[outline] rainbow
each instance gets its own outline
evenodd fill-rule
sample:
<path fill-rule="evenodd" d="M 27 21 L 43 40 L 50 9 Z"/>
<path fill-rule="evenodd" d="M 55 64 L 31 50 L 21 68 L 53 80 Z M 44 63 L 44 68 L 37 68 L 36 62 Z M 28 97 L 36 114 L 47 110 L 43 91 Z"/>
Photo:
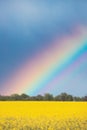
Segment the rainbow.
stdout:
<path fill-rule="evenodd" d="M 3 88 L 1 93 L 7 95 L 14 93 L 18 93 L 20 94 L 24 92 L 30 94 L 30 95 L 43 94 L 47 92 L 58 92 L 59 86 L 64 87 L 66 87 L 67 83 L 71 82 L 70 81 L 80 70 L 77 69 L 79 65 L 82 62 L 84 62 L 87 54 L 87 28 L 80 26 L 74 29 L 72 34 L 61 36 L 59 39 L 56 35 L 55 39 L 53 39 L 48 47 L 44 49 L 39 51 L 37 54 L 32 57 L 32 59 L 28 59 L 20 66 L 10 75 L 9 75 L 7 80 L 2 84 L 2 88 Z M 79 60 L 80 58 L 80 62 Z"/>

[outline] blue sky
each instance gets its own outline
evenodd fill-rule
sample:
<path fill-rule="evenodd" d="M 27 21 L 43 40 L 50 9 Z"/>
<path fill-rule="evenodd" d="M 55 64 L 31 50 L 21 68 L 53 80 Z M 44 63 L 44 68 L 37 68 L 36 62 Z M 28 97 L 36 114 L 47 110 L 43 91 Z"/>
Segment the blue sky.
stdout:
<path fill-rule="evenodd" d="M 59 37 L 63 35 L 70 34 L 72 33 L 72 30 L 75 25 L 87 25 L 87 1 L 85 0 L 78 0 L 80 1 L 72 0 L 45 0 L 17 0 L 13 1 L 9 0 L 0 0 L 0 82 L 4 82 L 4 81 L 12 71 L 16 69 L 17 66 L 20 66 L 24 60 L 28 58 L 32 58 L 32 56 L 39 52 L 39 50 L 43 49 L 51 44 L 50 42 L 52 38 L 54 38 L 56 34 Z M 85 71 L 87 71 L 87 67 L 85 67 Z"/>

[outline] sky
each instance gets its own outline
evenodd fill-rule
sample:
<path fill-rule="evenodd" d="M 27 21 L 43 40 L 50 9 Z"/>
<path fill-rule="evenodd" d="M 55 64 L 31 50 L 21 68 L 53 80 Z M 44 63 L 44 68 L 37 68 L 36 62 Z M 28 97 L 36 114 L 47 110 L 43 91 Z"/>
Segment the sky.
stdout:
<path fill-rule="evenodd" d="M 15 93 L 21 94 L 22 93 L 26 93 L 30 95 L 35 95 L 40 94 L 51 93 L 54 95 L 60 94 L 61 92 L 65 92 L 74 95 L 78 96 L 82 96 L 87 95 L 87 0 L 82 0 L 77 1 L 75 0 L 53 0 L 18 0 L 12 1 L 10 0 L 6 1 L 6 0 L 2 1 L 0 0 L 0 94 L 9 95 Z"/>

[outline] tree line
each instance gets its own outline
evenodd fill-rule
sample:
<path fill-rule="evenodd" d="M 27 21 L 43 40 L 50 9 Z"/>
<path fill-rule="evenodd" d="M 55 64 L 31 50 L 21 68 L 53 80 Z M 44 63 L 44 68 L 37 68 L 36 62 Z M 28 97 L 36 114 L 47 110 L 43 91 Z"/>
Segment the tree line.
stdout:
<path fill-rule="evenodd" d="M 65 93 L 62 93 L 56 96 L 51 95 L 53 94 L 47 93 L 43 95 L 43 96 L 39 94 L 40 95 L 34 96 L 30 96 L 24 93 L 20 95 L 18 94 L 13 94 L 9 96 L 4 96 L 0 95 L 0 101 L 87 101 L 87 96 L 81 97 L 73 96 L 69 94 Z"/>

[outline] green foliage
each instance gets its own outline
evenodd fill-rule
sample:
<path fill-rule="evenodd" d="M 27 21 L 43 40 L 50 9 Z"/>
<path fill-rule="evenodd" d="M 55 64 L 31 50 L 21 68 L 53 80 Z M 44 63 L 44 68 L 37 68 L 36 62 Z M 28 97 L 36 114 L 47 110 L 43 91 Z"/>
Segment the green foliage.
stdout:
<path fill-rule="evenodd" d="M 36 98 L 37 101 L 42 101 L 43 100 L 43 96 L 41 95 L 37 95 Z"/>
<path fill-rule="evenodd" d="M 24 93 L 20 95 L 18 94 L 13 94 L 9 96 L 4 96 L 0 95 L 0 101 L 87 101 L 87 96 L 81 97 L 76 97 L 75 95 L 75 97 L 71 95 L 64 92 L 65 93 L 61 93 L 61 94 L 54 97 L 52 94 L 48 93 L 44 94 L 44 96 L 40 95 L 40 94 L 36 96 L 30 96 Z"/>
<path fill-rule="evenodd" d="M 66 93 L 62 93 L 54 98 L 56 99 L 54 100 L 59 101 L 73 101 L 73 96 Z"/>
<path fill-rule="evenodd" d="M 47 101 L 53 101 L 54 99 L 53 95 L 48 93 L 47 92 L 44 96 L 44 100 Z"/>

